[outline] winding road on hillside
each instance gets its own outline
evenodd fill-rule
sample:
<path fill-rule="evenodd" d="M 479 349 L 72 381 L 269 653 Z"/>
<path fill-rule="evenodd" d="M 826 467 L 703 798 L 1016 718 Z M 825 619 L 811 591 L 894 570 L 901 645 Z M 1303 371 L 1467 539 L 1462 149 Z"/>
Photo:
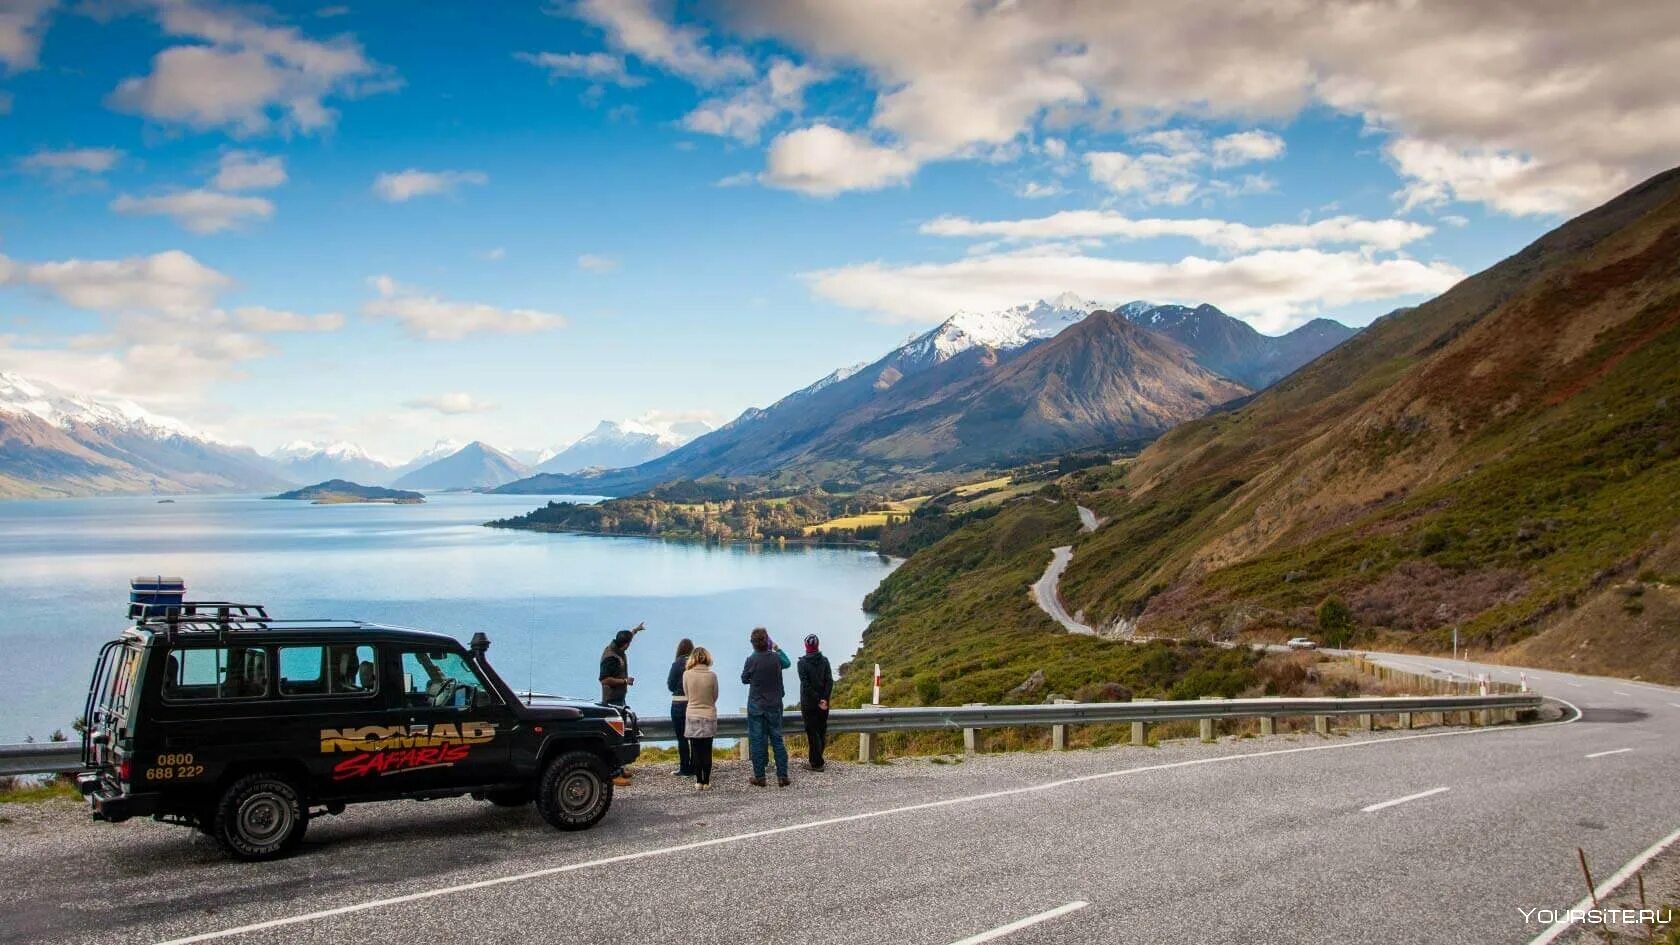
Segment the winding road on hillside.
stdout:
<path fill-rule="evenodd" d="M 554 833 L 528 808 L 507 810 L 465 800 L 365 805 L 315 823 L 299 855 L 269 864 L 232 864 L 195 831 L 147 822 L 92 824 L 75 808 L 7 807 L 0 842 L 9 882 L 0 890 L 0 942 L 344 943 L 374 941 L 552 943 L 847 943 L 1101 945 L 1116 943 L 1531 943 L 1547 929 L 1518 910 L 1571 907 L 1583 894 L 1575 847 L 1583 847 L 1597 876 L 1605 878 L 1680 827 L 1680 690 L 1632 682 L 1529 671 L 1529 683 L 1568 702 L 1553 724 L 1323 736 L 1308 733 L 1070 752 L 983 755 L 958 764 L 831 765 L 821 774 L 795 768 L 793 788 L 751 789 L 739 763 L 719 764 L 716 792 L 698 796 L 688 784 L 646 766 L 599 827 L 579 835 Z M 1412 670 L 1515 675 L 1516 669 L 1384 656 Z"/>
<path fill-rule="evenodd" d="M 1059 581 L 1072 559 L 1073 546 L 1060 546 L 1052 549 L 1052 559 L 1040 579 L 1029 587 L 1038 606 L 1070 633 L 1093 636 L 1097 633 L 1095 629 L 1081 622 L 1068 612 L 1059 593 Z M 1076 506 L 1081 523 L 1081 532 L 1087 533 L 1095 531 L 1103 522 L 1092 509 L 1082 506 Z"/>

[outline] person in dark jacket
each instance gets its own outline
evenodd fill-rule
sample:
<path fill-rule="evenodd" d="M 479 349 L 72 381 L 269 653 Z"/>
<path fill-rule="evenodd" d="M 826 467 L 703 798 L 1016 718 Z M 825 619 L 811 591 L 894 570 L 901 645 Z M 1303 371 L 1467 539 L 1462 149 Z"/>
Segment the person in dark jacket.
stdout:
<path fill-rule="evenodd" d="M 671 695 L 671 716 L 674 731 L 677 735 L 679 766 L 673 773 L 678 776 L 692 776 L 694 772 L 688 739 L 684 736 L 688 701 L 684 686 L 683 677 L 687 669 L 688 658 L 695 648 L 690 639 L 684 638 L 677 645 L 674 661 L 668 672 L 667 687 Z"/>
<path fill-rule="evenodd" d="M 820 639 L 813 633 L 804 639 L 805 653 L 798 661 L 797 671 L 800 685 L 800 709 L 809 748 L 809 766 L 812 771 L 823 771 L 830 697 L 832 693 L 833 681 L 830 663 L 820 650 Z"/>
<path fill-rule="evenodd" d="M 754 772 L 750 784 L 760 787 L 766 786 L 767 749 L 774 751 L 779 786 L 786 787 L 791 783 L 788 774 L 788 759 L 782 731 L 784 690 L 782 672 L 791 665 L 790 659 L 771 639 L 766 629 L 760 626 L 752 631 L 750 639 L 754 651 L 746 660 L 742 675 L 742 683 L 748 686 L 748 721 L 749 753 Z"/>
<path fill-rule="evenodd" d="M 602 689 L 602 703 L 617 706 L 626 706 L 628 688 L 636 682 L 629 672 L 627 651 L 637 633 L 644 629 L 642 623 L 633 628 L 617 631 L 613 640 L 602 652 L 599 674 L 599 679 Z M 621 766 L 611 774 L 614 782 L 617 786 L 628 786 L 630 782 L 630 772 Z"/>

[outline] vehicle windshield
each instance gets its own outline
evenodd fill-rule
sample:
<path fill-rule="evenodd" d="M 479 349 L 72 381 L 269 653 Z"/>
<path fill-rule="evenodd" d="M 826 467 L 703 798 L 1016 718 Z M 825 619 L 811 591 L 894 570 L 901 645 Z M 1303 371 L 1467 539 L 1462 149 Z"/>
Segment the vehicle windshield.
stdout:
<path fill-rule="evenodd" d="M 466 707 L 483 703 L 488 699 L 487 688 L 475 671 L 460 654 L 447 651 L 404 651 L 401 657 L 403 681 L 404 704 L 410 706 L 435 706 Z"/>

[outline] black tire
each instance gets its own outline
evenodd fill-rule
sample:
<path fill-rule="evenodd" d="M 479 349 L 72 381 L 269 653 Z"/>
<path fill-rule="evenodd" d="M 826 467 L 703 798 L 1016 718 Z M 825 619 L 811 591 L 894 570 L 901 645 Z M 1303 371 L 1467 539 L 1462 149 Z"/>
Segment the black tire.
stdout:
<path fill-rule="evenodd" d="M 536 798 L 539 814 L 556 829 L 571 831 L 588 829 L 601 820 L 610 808 L 613 794 L 613 783 L 607 775 L 605 763 L 595 754 L 585 751 L 572 751 L 559 755 L 547 764 L 539 777 Z"/>
<path fill-rule="evenodd" d="M 486 794 L 484 798 L 494 805 L 501 807 L 518 807 L 526 805 L 532 802 L 533 796 L 529 789 L 518 789 L 517 790 L 493 791 Z"/>
<path fill-rule="evenodd" d="M 241 777 L 228 786 L 215 806 L 211 833 L 226 851 L 238 859 L 252 861 L 272 859 L 288 853 L 300 843 L 307 827 L 308 815 L 297 788 L 284 776 L 269 772 L 258 772 Z"/>

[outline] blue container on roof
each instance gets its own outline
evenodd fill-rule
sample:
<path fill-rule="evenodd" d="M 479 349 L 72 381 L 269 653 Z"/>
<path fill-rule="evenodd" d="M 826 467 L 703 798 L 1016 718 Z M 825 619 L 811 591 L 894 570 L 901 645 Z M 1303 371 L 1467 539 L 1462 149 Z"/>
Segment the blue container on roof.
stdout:
<path fill-rule="evenodd" d="M 132 578 L 131 583 L 129 617 L 140 617 L 162 615 L 179 610 L 183 603 L 186 590 L 185 580 L 179 577 L 148 576 Z"/>

